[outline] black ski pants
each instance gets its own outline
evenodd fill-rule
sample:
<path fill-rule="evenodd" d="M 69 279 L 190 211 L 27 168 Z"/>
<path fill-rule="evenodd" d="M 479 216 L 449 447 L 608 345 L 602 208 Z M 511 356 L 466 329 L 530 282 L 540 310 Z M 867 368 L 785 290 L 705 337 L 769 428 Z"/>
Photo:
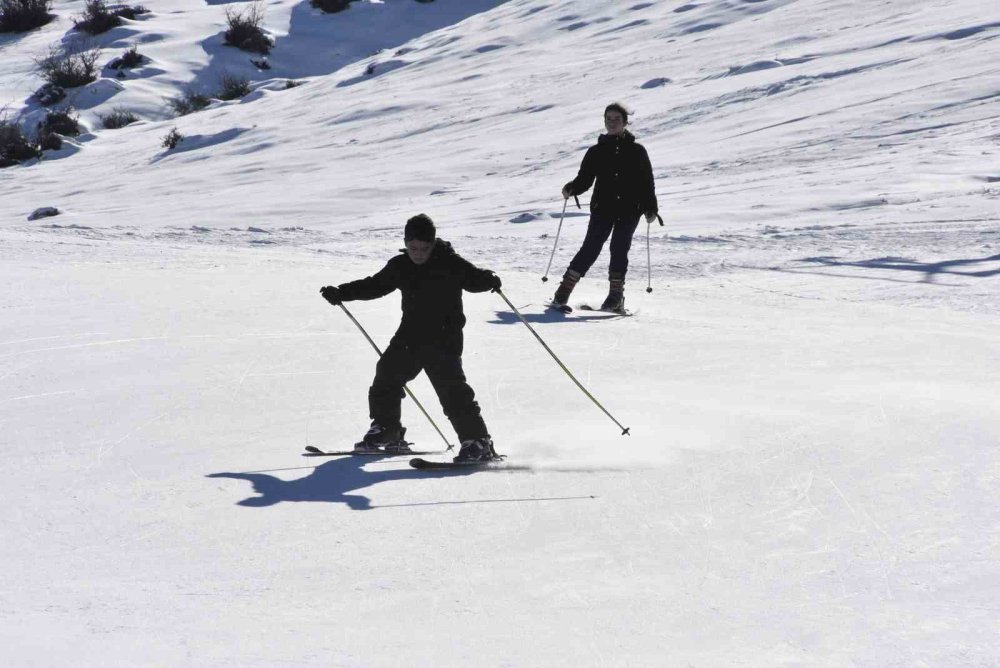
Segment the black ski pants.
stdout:
<path fill-rule="evenodd" d="M 639 222 L 640 216 L 605 217 L 596 213 L 592 213 L 583 245 L 571 261 L 569 268 L 584 276 L 597 259 L 606 241 L 611 237 L 609 271 L 625 275 L 628 268 L 628 256 L 634 233 Z"/>
<path fill-rule="evenodd" d="M 405 394 L 403 386 L 414 379 L 422 370 L 426 373 L 439 399 L 444 412 L 452 424 L 460 441 L 481 438 L 489 435 L 473 390 L 467 382 L 462 365 L 461 352 L 452 351 L 433 344 L 409 344 L 394 337 L 377 364 L 375 377 L 369 391 L 370 418 L 384 427 L 400 426 L 401 402 Z"/>

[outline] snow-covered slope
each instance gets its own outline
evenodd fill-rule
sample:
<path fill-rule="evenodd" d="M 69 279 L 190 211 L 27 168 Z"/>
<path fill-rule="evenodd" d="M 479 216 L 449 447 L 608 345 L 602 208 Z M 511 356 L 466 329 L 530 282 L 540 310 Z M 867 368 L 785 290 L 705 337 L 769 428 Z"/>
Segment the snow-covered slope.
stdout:
<path fill-rule="evenodd" d="M 102 37 L 107 59 L 135 43 L 151 61 L 120 81 L 109 74 L 73 98 L 89 133 L 38 163 L 0 170 L 0 439 L 4 478 L 0 520 L 0 640 L 14 665 L 407 665 L 998 666 L 998 503 L 1000 264 L 998 125 L 1000 16 L 973 1 L 698 0 L 690 2 L 511 0 L 364 1 L 329 17 L 293 0 L 268 2 L 264 27 L 277 39 L 267 72 L 220 42 L 228 3 L 156 0 L 147 15 Z M 499 297 L 467 295 L 466 369 L 509 470 L 442 475 L 411 470 L 404 459 L 300 459 L 302 445 L 343 449 L 363 432 L 374 353 L 345 315 L 320 300 L 317 288 L 371 274 L 396 252 L 404 219 L 423 210 L 469 260 L 500 273 L 506 294 L 573 372 L 633 434 L 626 438 L 562 373 Z M 665 228 L 639 228 L 626 293 L 634 318 L 555 316 L 541 308 L 554 283 L 541 283 L 563 205 L 559 192 L 600 130 L 603 107 L 614 99 L 633 107 L 632 129 L 652 155 Z M 33 57 L 64 37 L 82 1 L 54 2 L 59 20 L 26 36 L 0 36 L 0 91 L 9 111 L 35 123 Z M 253 94 L 172 119 L 163 99 L 213 87 L 224 70 L 252 78 Z M 392 298 L 348 305 L 379 343 L 387 341 L 399 318 Z M 583 237 L 586 214 L 569 205 L 551 274 L 560 274 Z M 146 120 L 121 130 L 100 130 L 96 118 L 117 105 L 134 109 Z M 421 448 L 445 447 L 413 405 L 403 417 Z M 574 302 L 603 297 L 606 257 L 579 286 Z M 426 380 L 412 387 L 452 439 Z M 159 143 L 175 126 L 186 139 L 170 152 Z M 26 221 L 41 206 L 59 207 L 59 217 Z"/>

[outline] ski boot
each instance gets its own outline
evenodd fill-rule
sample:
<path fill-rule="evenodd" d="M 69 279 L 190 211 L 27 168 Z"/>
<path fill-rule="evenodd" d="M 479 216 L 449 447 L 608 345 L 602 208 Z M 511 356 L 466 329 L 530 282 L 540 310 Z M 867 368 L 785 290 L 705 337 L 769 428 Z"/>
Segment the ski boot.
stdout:
<path fill-rule="evenodd" d="M 491 438 L 487 436 L 475 439 L 466 440 L 462 442 L 460 451 L 453 461 L 459 463 L 486 462 L 501 458 L 495 451 Z"/>
<path fill-rule="evenodd" d="M 403 437 L 405 434 L 405 427 L 394 427 L 384 428 L 376 422 L 373 421 L 368 431 L 362 440 L 354 445 L 354 453 L 364 453 L 387 452 L 389 447 L 404 443 Z"/>
<path fill-rule="evenodd" d="M 601 310 L 622 314 L 626 313 L 624 302 L 624 274 L 616 272 L 609 272 L 609 291 L 608 295 L 602 304 Z"/>
<path fill-rule="evenodd" d="M 560 284 L 557 289 L 551 303 L 551 307 L 564 311 L 571 310 L 567 303 L 573 290 L 581 278 L 581 274 L 569 268 L 565 273 Z"/>

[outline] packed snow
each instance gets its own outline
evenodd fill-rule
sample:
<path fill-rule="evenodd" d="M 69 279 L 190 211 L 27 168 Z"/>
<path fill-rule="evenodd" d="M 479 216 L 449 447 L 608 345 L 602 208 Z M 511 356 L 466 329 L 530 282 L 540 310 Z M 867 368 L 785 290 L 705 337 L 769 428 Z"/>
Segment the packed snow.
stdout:
<path fill-rule="evenodd" d="M 216 0 L 155 0 L 146 13 L 96 38 L 103 64 L 135 45 L 146 59 L 122 78 L 106 67 L 97 81 L 69 93 L 85 131 L 45 157 L 0 171 L 0 446 L 5 477 L 0 515 L 0 638 L 6 665 L 278 666 L 1000 666 L 1000 148 L 1000 13 L 982 0 L 709 0 L 683 1 L 531 0 L 359 0 L 341 14 L 324 14 L 304 0 L 270 0 L 262 24 L 276 43 L 263 70 L 258 56 L 222 44 L 226 10 L 247 5 Z M 465 368 L 506 468 L 441 472 L 412 470 L 407 458 L 301 457 L 304 446 L 347 449 L 367 430 L 367 393 L 377 356 L 351 321 L 319 296 L 319 287 L 371 275 L 398 251 L 406 218 L 427 212 L 460 254 L 502 276 L 504 295 L 630 436 L 581 393 L 498 294 L 466 294 Z M 616 100 L 633 109 L 629 127 L 651 155 L 664 227 L 642 223 L 634 238 L 625 300 L 634 317 L 545 311 L 544 305 L 585 234 L 589 193 L 563 210 L 562 188 L 601 131 L 604 106 Z M 35 60 L 54 44 L 72 43 L 83 0 L 54 1 L 55 21 L 30 33 L 0 35 L 0 105 L 30 131 L 43 116 Z M 250 95 L 176 118 L 166 101 L 194 90 L 211 95 L 226 72 L 249 79 Z M 380 346 L 399 322 L 398 296 L 346 305 Z M 408 399 L 403 410 L 411 441 L 447 460 L 446 443 Z M 599 302 L 607 290 L 607 251 L 575 291 L 572 304 Z M 425 378 L 410 385 L 452 445 L 455 438 Z M 119 130 L 103 130 L 99 118 L 117 107 L 133 110 L 142 120 Z M 174 128 L 184 139 L 171 151 L 161 141 Z"/>

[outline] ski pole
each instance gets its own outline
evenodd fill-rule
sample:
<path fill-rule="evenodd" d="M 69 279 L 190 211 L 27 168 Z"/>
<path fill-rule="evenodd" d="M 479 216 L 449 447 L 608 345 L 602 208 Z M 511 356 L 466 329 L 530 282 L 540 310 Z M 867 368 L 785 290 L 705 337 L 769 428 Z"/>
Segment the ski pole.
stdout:
<path fill-rule="evenodd" d="M 560 217 L 554 244 L 548 265 L 546 269 L 545 274 L 542 278 L 542 282 L 548 282 L 548 276 L 554 256 L 557 247 L 563 221 L 568 202 L 568 197 L 564 201 L 564 205 Z"/>
<path fill-rule="evenodd" d="M 403 388 L 408 396 L 412 399 L 437 432 L 445 442 L 448 450 L 452 450 L 455 446 L 447 441 L 448 440 L 431 417 L 408 387 L 404 384 Z M 382 357 L 382 352 L 378 346 L 369 335 L 364 328 L 342 303 L 338 304 L 349 318 L 358 328 L 380 357 Z"/>
<path fill-rule="evenodd" d="M 592 395 L 569 370 L 531 326 L 514 305 L 499 288 L 494 290 L 498 294 L 499 294 L 524 325 L 527 327 L 543 347 L 552 357 L 560 367 L 589 399 L 593 402 L 622 430 L 622 435 L 630 435 L 629 428 L 625 427 Z"/>
<path fill-rule="evenodd" d="M 646 292 L 650 294 L 653 290 L 651 284 L 651 264 L 650 241 L 650 235 L 651 221 L 647 221 L 647 238 L 646 242 L 647 248 L 647 268 L 648 282 Z M 664 226 L 663 218 L 657 213 L 657 218 L 659 222 L 660 226 Z"/>

